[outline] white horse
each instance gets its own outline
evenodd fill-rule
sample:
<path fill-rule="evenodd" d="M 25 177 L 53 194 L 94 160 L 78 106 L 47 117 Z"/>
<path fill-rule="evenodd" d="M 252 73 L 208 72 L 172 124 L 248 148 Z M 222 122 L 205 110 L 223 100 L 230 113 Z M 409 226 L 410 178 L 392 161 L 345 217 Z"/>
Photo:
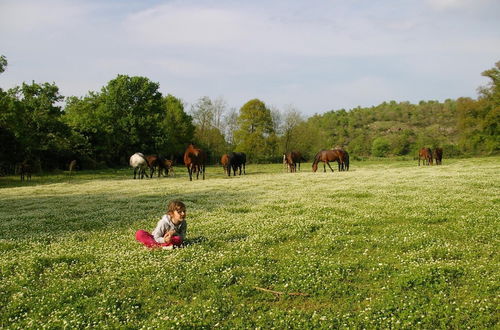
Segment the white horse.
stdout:
<path fill-rule="evenodd" d="M 136 179 L 136 174 L 138 176 L 137 177 L 143 179 L 144 176 L 148 167 L 148 163 L 146 159 L 142 153 L 136 153 L 130 157 L 130 159 L 129 163 L 132 168 L 134 168 L 134 179 Z"/>

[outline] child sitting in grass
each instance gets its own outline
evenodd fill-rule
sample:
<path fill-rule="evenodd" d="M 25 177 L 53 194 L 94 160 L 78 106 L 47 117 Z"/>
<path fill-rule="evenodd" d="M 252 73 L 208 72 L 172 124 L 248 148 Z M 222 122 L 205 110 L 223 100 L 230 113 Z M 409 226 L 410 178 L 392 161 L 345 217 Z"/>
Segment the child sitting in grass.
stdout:
<path fill-rule="evenodd" d="M 148 231 L 140 230 L 136 231 L 136 240 L 150 248 L 158 247 L 171 248 L 175 246 L 179 246 L 182 244 L 186 234 L 187 224 L 185 220 L 186 212 L 186 207 L 184 203 L 178 200 L 174 200 L 169 203 L 167 213 L 159 221 L 156 226 L 151 235 Z"/>

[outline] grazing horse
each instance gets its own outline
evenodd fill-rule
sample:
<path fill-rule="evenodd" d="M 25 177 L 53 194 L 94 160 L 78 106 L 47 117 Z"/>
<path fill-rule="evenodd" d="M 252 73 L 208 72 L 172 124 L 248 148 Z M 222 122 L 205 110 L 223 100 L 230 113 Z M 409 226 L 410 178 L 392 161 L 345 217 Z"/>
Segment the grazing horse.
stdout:
<path fill-rule="evenodd" d="M 296 172 L 297 170 L 297 164 L 300 172 L 300 164 L 303 159 L 301 153 L 297 151 L 292 151 L 290 152 L 289 152 L 284 155 L 284 159 L 287 165 L 290 170 L 290 172 Z"/>
<path fill-rule="evenodd" d="M 433 153 L 436 165 L 442 165 L 442 158 L 443 152 L 442 148 L 438 147 L 436 147 Z"/>
<path fill-rule="evenodd" d="M 196 172 L 196 177 L 198 180 L 201 171 L 204 181 L 205 177 L 205 166 L 207 159 L 206 153 L 202 149 L 196 148 L 193 144 L 189 144 L 184 154 L 184 162 L 188 170 L 189 176 L 190 181 L 192 181 L 193 172 Z"/>
<path fill-rule="evenodd" d="M 228 176 L 230 176 L 231 170 L 229 163 L 229 155 L 227 154 L 223 154 L 221 158 L 221 164 L 223 168 L 224 172 L 228 174 Z"/>
<path fill-rule="evenodd" d="M 246 174 L 246 154 L 242 152 L 233 152 L 228 154 L 228 158 L 229 162 L 228 167 L 228 176 L 230 176 L 230 172 L 232 168 L 233 172 L 233 175 L 236 176 L 236 170 L 239 169 L 239 175 L 241 175 L 242 173 L 242 168 L 244 173 L 242 174 Z"/>
<path fill-rule="evenodd" d="M 339 166 L 339 171 L 348 171 L 349 169 L 349 156 L 348 152 L 341 148 L 341 147 L 337 147 L 332 149 L 338 151 L 338 152 L 343 154 L 342 161 L 343 162 L 339 163 L 340 167 Z"/>
<path fill-rule="evenodd" d="M 337 161 L 338 162 L 339 170 L 340 172 L 341 164 L 345 162 L 343 153 L 339 152 L 339 150 L 322 150 L 316 154 L 313 163 L 312 168 L 313 172 L 317 171 L 318 164 L 321 160 L 324 164 L 324 172 L 326 172 L 326 165 L 328 165 L 332 172 L 334 171 L 329 163 L 329 162 L 333 161 Z"/>
<path fill-rule="evenodd" d="M 419 153 L 418 160 L 419 160 L 418 164 L 420 167 L 420 162 L 422 158 L 423 161 L 423 165 L 433 165 L 433 163 L 432 152 L 430 148 L 424 148 L 426 147 L 419 149 Z"/>
<path fill-rule="evenodd" d="M 159 173 L 160 175 L 163 171 L 164 172 L 163 176 L 168 176 L 171 172 L 173 177 L 174 175 L 173 160 L 163 159 L 160 158 L 159 169 Z"/>
<path fill-rule="evenodd" d="M 135 153 L 135 154 L 131 156 L 129 162 L 130 166 L 134 169 L 134 179 L 136 179 L 136 174 L 138 178 L 143 179 L 146 174 L 146 170 L 149 166 L 147 161 L 145 157 L 142 153 Z"/>
<path fill-rule="evenodd" d="M 32 170 L 32 166 L 26 161 L 23 162 L 18 165 L 18 167 L 21 181 L 28 180 L 26 181 L 31 181 Z"/>

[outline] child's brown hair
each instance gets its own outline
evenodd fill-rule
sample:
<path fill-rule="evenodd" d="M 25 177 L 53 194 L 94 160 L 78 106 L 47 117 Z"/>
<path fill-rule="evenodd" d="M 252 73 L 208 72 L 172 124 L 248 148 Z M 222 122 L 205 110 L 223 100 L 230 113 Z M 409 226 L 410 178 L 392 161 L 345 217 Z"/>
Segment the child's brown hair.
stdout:
<path fill-rule="evenodd" d="M 184 203 L 182 201 L 178 200 L 173 200 L 169 202 L 167 212 L 168 214 L 172 214 L 177 210 L 178 212 L 183 211 L 185 212 L 186 211 L 186 207 Z"/>

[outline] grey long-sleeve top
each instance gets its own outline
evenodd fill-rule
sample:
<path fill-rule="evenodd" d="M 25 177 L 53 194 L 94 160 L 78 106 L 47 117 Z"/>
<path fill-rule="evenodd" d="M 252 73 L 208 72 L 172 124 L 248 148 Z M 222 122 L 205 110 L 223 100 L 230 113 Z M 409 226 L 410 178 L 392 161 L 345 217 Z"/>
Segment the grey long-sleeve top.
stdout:
<path fill-rule="evenodd" d="M 173 224 L 170 218 L 170 215 L 166 214 L 160 219 L 157 225 L 152 234 L 154 239 L 157 243 L 165 243 L 164 235 L 171 230 L 175 230 L 177 235 L 181 237 L 183 241 L 185 238 L 187 228 L 187 224 L 185 220 L 178 225 L 177 226 Z"/>

